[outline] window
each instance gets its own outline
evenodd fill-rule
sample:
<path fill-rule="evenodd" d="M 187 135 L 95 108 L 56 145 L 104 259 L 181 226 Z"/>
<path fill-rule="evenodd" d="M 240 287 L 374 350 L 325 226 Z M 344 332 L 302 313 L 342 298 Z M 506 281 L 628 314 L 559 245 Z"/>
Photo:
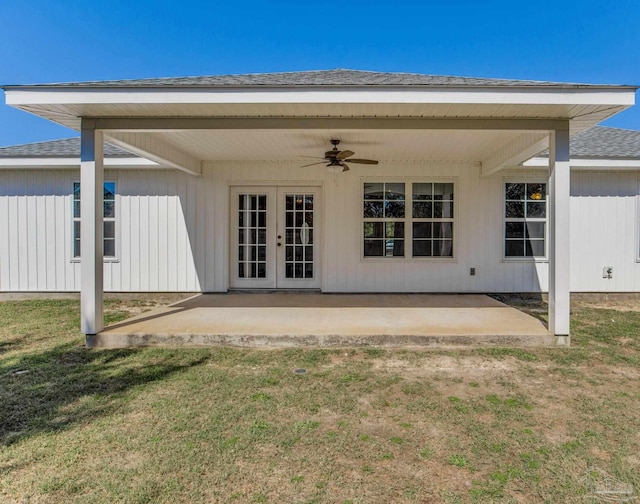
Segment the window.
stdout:
<path fill-rule="evenodd" d="M 405 183 L 364 183 L 364 257 L 404 257 L 405 253 L 404 244 L 405 218 Z"/>
<path fill-rule="evenodd" d="M 453 214 L 454 210 L 453 183 L 418 182 L 414 183 L 394 182 L 364 182 L 363 221 L 364 257 L 404 257 L 408 255 L 412 257 L 453 257 Z"/>
<path fill-rule="evenodd" d="M 115 182 L 104 182 L 103 205 L 103 219 L 104 257 L 113 259 L 116 255 L 115 239 L 115 218 L 116 214 L 115 201 L 116 186 Z M 73 258 L 79 258 L 81 253 L 81 245 L 80 232 L 81 228 L 80 221 L 80 182 L 73 182 Z"/>
<path fill-rule="evenodd" d="M 506 258 L 531 257 L 546 257 L 545 241 L 546 237 L 547 193 L 545 183 L 505 183 L 505 243 L 504 252 Z"/>
<path fill-rule="evenodd" d="M 453 257 L 453 214 L 454 210 L 453 193 L 453 183 L 414 183 L 412 194 L 412 213 L 413 257 Z"/>

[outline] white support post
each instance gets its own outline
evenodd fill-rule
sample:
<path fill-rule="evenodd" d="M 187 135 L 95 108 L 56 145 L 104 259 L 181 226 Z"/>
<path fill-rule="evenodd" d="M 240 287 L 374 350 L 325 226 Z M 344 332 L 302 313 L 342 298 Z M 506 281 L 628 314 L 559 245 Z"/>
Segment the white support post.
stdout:
<path fill-rule="evenodd" d="M 568 345 L 570 341 L 569 337 L 570 331 L 570 171 L 569 128 L 568 123 L 566 129 L 551 131 L 550 137 L 549 160 L 549 294 L 548 312 L 549 329 L 556 337 L 556 343 L 560 345 Z"/>
<path fill-rule="evenodd" d="M 83 121 L 81 132 L 81 166 L 80 170 L 81 196 L 81 331 L 86 335 L 95 335 L 103 329 L 103 182 L 104 178 L 103 169 L 103 137 L 102 133 Z"/>

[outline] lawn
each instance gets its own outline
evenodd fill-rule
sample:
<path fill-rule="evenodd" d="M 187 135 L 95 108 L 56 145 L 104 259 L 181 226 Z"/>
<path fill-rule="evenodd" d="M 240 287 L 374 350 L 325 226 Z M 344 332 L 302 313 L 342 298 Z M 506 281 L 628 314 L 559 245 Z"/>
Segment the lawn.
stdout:
<path fill-rule="evenodd" d="M 172 502 L 311 503 L 601 502 L 590 497 L 608 475 L 620 488 L 640 490 L 640 310 L 616 307 L 573 306 L 572 348 L 439 350 L 319 349 L 256 350 L 227 348 L 187 349 L 85 350 L 79 330 L 78 302 L 67 300 L 0 302 L 0 503 Z M 144 301 L 108 301 L 107 321 L 118 321 L 148 307 Z"/>

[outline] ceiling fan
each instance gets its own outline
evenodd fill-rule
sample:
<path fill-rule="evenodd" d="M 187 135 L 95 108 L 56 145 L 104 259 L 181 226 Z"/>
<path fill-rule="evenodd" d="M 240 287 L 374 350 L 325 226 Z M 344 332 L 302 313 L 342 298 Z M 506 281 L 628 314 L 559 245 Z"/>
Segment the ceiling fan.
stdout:
<path fill-rule="evenodd" d="M 350 169 L 347 163 L 370 164 L 374 165 L 378 164 L 378 160 L 350 158 L 356 153 L 349 150 L 340 151 L 337 146 L 341 143 L 339 139 L 331 139 L 330 141 L 333 146 L 333 149 L 325 152 L 324 158 L 315 158 L 318 159 L 322 159 L 322 161 L 311 163 L 301 167 L 307 167 L 326 163 L 326 166 L 335 172 L 340 171 L 345 172 Z"/>

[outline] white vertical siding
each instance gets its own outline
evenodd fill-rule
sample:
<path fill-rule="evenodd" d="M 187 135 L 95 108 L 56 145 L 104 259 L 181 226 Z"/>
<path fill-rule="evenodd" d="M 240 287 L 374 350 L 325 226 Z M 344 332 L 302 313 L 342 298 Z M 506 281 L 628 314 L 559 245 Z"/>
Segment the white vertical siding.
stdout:
<path fill-rule="evenodd" d="M 332 175 L 323 167 L 301 169 L 294 164 L 242 163 L 208 163 L 206 174 L 212 173 L 219 203 L 216 207 L 215 232 L 216 279 L 215 290 L 225 290 L 228 266 L 227 251 L 227 238 L 222 239 L 220 228 L 226 229 L 229 218 L 228 185 L 274 184 L 322 185 L 324 202 L 324 241 L 321 245 L 323 252 L 323 291 L 330 292 L 534 292 L 547 289 L 547 264 L 528 261 L 502 261 L 502 176 L 481 179 L 478 165 L 448 165 L 433 163 L 384 164 L 362 167 L 353 165 L 348 173 Z M 430 180 L 453 180 L 455 184 L 456 213 L 455 220 L 455 259 L 362 259 L 361 254 L 362 226 L 362 185 L 365 180 L 411 181 Z M 470 276 L 470 267 L 476 267 L 476 276 Z M 522 176 L 532 176 L 527 172 Z M 384 173 L 394 173 L 391 177 Z"/>
<path fill-rule="evenodd" d="M 30 291 L 67 290 L 67 276 L 72 270 L 71 265 L 61 259 L 65 256 L 65 240 L 68 236 L 66 218 L 65 200 L 71 192 L 68 186 L 61 193 L 61 180 L 69 180 L 69 172 L 64 171 L 48 172 L 39 172 L 10 170 L 0 172 L 0 290 L 11 291 Z"/>
<path fill-rule="evenodd" d="M 322 289 L 327 292 L 534 292 L 547 290 L 548 263 L 503 260 L 503 185 L 505 180 L 544 178 L 544 171 L 519 171 L 482 178 L 476 165 L 421 163 L 352 167 L 351 172 L 331 175 L 322 166 L 302 169 L 291 163 L 207 163 L 202 176 L 196 177 L 172 170 L 106 170 L 105 179 L 117 181 L 117 261 L 105 262 L 105 289 L 109 291 L 223 291 L 228 288 L 229 190 L 230 185 L 321 185 L 323 196 Z M 73 170 L 1 170 L 0 175 L 0 291 L 75 291 L 79 289 L 80 264 L 72 259 L 72 184 L 79 174 Z M 571 227 L 572 291 L 640 291 L 640 264 L 638 256 L 637 172 L 572 172 Z M 454 259 L 409 260 L 365 259 L 361 257 L 362 223 L 362 183 L 366 180 L 392 180 L 454 180 L 456 201 Z M 602 268 L 607 264 L 615 269 L 612 280 L 602 279 Z M 471 267 L 476 268 L 476 276 L 469 275 Z"/>
<path fill-rule="evenodd" d="M 213 202 L 210 184 L 202 177 L 193 177 L 174 170 L 121 170 L 105 172 L 105 180 L 115 180 L 117 184 L 117 257 L 115 261 L 104 261 L 105 291 L 202 291 L 198 271 L 204 271 L 205 248 L 204 237 L 196 226 L 196 217 L 211 213 Z M 0 175 L 0 291 L 78 291 L 80 284 L 80 264 L 72 258 L 72 183 L 79 177 L 76 170 L 1 170 Z M 195 247 L 199 244 L 202 250 L 196 263 Z"/>
<path fill-rule="evenodd" d="M 639 172 L 586 171 L 572 173 L 571 204 L 571 229 L 572 291 L 581 292 L 599 291 L 604 292 L 640 292 L 640 264 L 637 260 L 638 256 L 638 229 L 640 225 L 637 206 Z M 605 279 L 602 274 L 604 266 L 613 266 L 613 279 Z"/>

